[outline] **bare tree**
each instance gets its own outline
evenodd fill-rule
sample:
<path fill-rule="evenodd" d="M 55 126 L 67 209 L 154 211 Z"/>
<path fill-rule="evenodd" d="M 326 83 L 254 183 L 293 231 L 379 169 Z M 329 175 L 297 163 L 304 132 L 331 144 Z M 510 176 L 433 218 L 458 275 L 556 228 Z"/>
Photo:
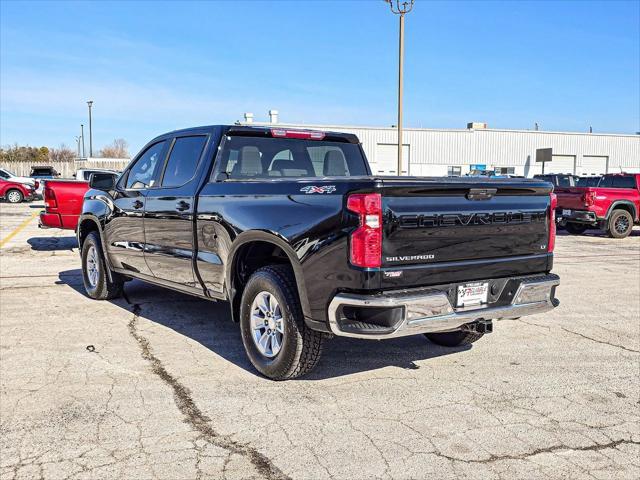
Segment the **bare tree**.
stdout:
<path fill-rule="evenodd" d="M 64 144 L 61 144 L 59 148 L 50 148 L 48 152 L 48 156 L 49 160 L 54 162 L 57 161 L 65 162 L 66 161 L 73 161 L 76 157 L 76 153 Z"/>
<path fill-rule="evenodd" d="M 112 144 L 106 146 L 101 149 L 98 156 L 105 158 L 129 158 L 130 156 L 128 150 L 128 142 L 121 138 L 113 140 Z"/>

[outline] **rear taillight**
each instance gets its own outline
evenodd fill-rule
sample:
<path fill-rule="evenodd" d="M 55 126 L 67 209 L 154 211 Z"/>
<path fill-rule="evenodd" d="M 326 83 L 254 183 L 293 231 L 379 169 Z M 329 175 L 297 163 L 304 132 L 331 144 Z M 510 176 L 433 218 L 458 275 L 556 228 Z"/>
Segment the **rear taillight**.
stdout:
<path fill-rule="evenodd" d="M 352 212 L 358 214 L 360 226 L 351 234 L 350 241 L 350 263 L 355 266 L 367 268 L 377 268 L 381 266 L 382 241 L 382 202 L 380 194 L 354 194 L 349 196 L 347 202 L 347 209 Z"/>
<path fill-rule="evenodd" d="M 549 253 L 554 251 L 556 236 L 556 215 L 557 201 L 557 197 L 555 193 L 551 193 L 550 196 L 549 229 L 548 250 Z"/>
<path fill-rule="evenodd" d="M 55 194 L 53 190 L 47 187 L 45 187 L 44 191 L 44 195 L 45 207 L 48 208 L 57 208 L 57 203 Z"/>
<path fill-rule="evenodd" d="M 582 200 L 585 207 L 589 207 L 594 205 L 595 203 L 596 196 L 596 192 L 592 191 L 586 191 L 582 196 Z"/>
<path fill-rule="evenodd" d="M 38 183 L 40 182 L 36 181 L 34 183 L 34 189 L 36 190 L 38 189 L 40 184 Z"/>

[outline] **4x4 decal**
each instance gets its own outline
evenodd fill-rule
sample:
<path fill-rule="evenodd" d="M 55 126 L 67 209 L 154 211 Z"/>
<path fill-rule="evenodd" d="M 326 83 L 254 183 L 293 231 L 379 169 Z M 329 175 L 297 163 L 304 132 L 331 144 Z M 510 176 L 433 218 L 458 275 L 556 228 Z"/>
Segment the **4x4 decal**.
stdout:
<path fill-rule="evenodd" d="M 326 186 L 306 186 L 301 188 L 300 191 L 309 194 L 319 193 L 320 194 L 328 193 L 332 193 L 336 191 L 336 189 L 335 185 L 330 185 Z"/>

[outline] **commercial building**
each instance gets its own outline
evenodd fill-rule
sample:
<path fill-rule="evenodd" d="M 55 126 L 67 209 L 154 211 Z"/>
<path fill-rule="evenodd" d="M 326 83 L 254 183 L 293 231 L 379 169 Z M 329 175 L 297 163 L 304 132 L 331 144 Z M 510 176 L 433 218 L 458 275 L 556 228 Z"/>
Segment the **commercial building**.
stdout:
<path fill-rule="evenodd" d="M 640 172 L 640 135 L 493 129 L 487 128 L 486 124 L 470 123 L 466 129 L 437 129 L 405 128 L 403 138 L 403 174 L 422 176 L 464 175 L 473 170 L 489 170 L 501 174 L 511 174 L 529 177 L 542 172 L 542 163 L 536 162 L 536 154 L 539 149 L 552 149 L 551 161 L 544 163 L 544 173 L 570 173 L 585 175 L 619 172 Z M 259 124 L 346 132 L 356 134 L 361 141 L 374 174 L 397 175 L 397 130 L 392 127 L 376 127 L 308 124 L 284 124 L 278 122 L 277 112 L 270 111 L 271 122 Z M 245 114 L 244 124 L 254 124 L 252 114 Z"/>

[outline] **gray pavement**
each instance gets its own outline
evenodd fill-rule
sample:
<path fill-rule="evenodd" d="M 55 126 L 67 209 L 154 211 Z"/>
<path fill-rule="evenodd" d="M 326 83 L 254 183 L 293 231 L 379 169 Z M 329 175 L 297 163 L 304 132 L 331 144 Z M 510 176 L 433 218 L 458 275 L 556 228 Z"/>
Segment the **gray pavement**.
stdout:
<path fill-rule="evenodd" d="M 112 302 L 93 302 L 83 294 L 79 260 L 72 231 L 38 230 L 35 205 L 0 205 L 0 341 L 0 479 L 42 478 L 99 479 L 291 478 L 295 479 L 424 478 L 557 478 L 635 479 L 640 478 L 640 230 L 625 240 L 612 240 L 598 232 L 580 237 L 558 236 L 555 272 L 561 274 L 560 307 L 550 314 L 497 323 L 495 331 L 468 348 L 444 349 L 416 336 L 377 343 L 333 338 L 315 372 L 304 379 L 275 383 L 256 375 L 245 357 L 237 326 L 230 321 L 227 304 L 209 302 L 134 281 L 126 285 L 126 298 Z"/>

